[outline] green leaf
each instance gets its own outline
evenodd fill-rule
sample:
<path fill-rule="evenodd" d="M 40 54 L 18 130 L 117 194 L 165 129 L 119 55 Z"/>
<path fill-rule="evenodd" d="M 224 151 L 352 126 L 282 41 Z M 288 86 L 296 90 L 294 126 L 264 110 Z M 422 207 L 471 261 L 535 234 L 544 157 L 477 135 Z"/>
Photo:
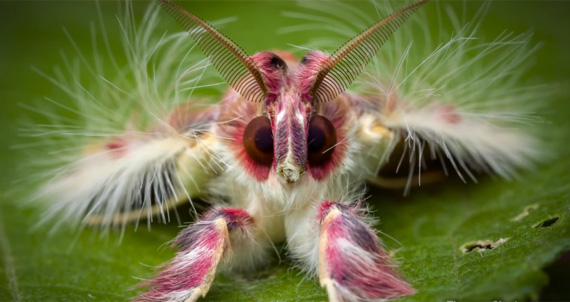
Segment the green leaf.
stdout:
<path fill-rule="evenodd" d="M 537 299 L 542 288 L 550 281 L 542 270 L 570 248 L 570 163 L 567 159 L 570 151 L 566 144 L 570 129 L 566 114 L 570 109 L 567 91 L 553 99 L 545 127 L 554 141 L 549 147 L 554 155 L 548 162 L 522 174 L 519 180 L 509 182 L 483 177 L 479 184 L 464 184 L 454 179 L 430 187 L 413 190 L 411 196 L 402 197 L 401 192 L 371 191 L 371 205 L 381 222 L 378 227 L 387 246 L 399 261 L 402 272 L 419 292 L 403 301 L 522 299 Z M 168 225 L 153 225 L 150 232 L 142 224 L 137 231 L 130 227 L 124 234 L 113 233 L 103 238 L 94 230 L 79 232 L 62 228 L 52 233 L 48 226 L 35 227 L 42 211 L 17 205 L 24 199 L 21 195 L 5 194 L 0 202 L 0 301 L 124 301 L 135 295 L 139 278 L 149 278 L 157 266 L 171 258 L 174 253 L 165 243 L 174 238 L 180 229 L 175 223 Z M 90 30 L 84 19 L 94 20 L 93 7 L 65 2 L 2 2 L 0 6 L 1 28 L 15 28 L 1 33 L 2 44 L 9 47 L 0 49 L 0 84 L 2 144 L 1 155 L 3 191 L 14 189 L 13 172 L 23 158 L 18 150 L 8 148 L 16 142 L 15 128 L 11 125 L 24 113 L 15 103 L 52 94 L 52 87 L 28 69 L 31 64 L 47 71 L 57 60 L 58 48 L 67 43 L 62 32 L 56 29 L 64 22 L 80 45 L 90 38 L 80 36 Z M 500 3 L 491 8 L 487 22 L 489 29 L 509 27 L 521 31 L 534 25 L 538 41 L 545 41 L 544 47 L 539 53 L 533 75 L 546 82 L 565 82 L 570 65 L 565 50 L 569 47 L 562 19 L 568 8 L 568 3 L 554 2 L 545 5 L 526 1 L 514 15 L 508 3 Z M 326 301 L 326 294 L 314 279 L 307 278 L 288 261 L 284 248 L 280 247 L 281 262 L 277 258 L 270 266 L 254 274 L 218 277 L 204 301 Z M 195 8 L 206 18 L 240 15 L 240 26 L 267 24 L 278 27 L 282 19 L 266 14 L 256 19 L 257 12 L 250 7 L 263 6 L 263 11 L 280 11 L 292 4 L 278 2 L 226 2 L 214 15 L 203 2 Z M 287 48 L 283 37 L 266 36 L 255 39 L 245 46 L 254 49 Z M 237 27 L 223 31 L 238 42 L 249 40 L 248 33 Z M 103 5 L 104 15 L 112 20 L 113 6 Z M 287 42 L 303 41 L 303 37 L 287 37 Z M 191 218 L 181 212 L 183 222 Z M 537 16 L 536 11 L 549 12 Z"/>

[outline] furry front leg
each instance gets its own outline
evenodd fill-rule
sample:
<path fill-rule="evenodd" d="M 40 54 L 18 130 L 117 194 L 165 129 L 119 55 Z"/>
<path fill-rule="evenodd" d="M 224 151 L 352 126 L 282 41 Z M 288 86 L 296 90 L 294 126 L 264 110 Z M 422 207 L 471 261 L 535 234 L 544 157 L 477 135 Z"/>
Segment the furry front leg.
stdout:
<path fill-rule="evenodd" d="M 206 295 L 212 283 L 219 263 L 237 259 L 232 254 L 236 249 L 244 253 L 244 246 L 257 247 L 250 232 L 255 220 L 245 211 L 238 209 L 219 208 L 210 211 L 199 221 L 180 232 L 172 246 L 180 249 L 175 257 L 157 277 L 141 285 L 149 290 L 141 294 L 136 298 L 140 301 L 163 301 L 190 302 Z"/>
<path fill-rule="evenodd" d="M 310 211 L 302 211 L 288 217 L 286 223 L 288 246 L 293 256 L 300 261 L 300 267 L 310 272 L 317 274 L 321 285 L 326 288 L 330 302 L 345 301 L 383 301 L 413 294 L 415 291 L 401 278 L 389 256 L 380 245 L 380 240 L 368 224 L 364 221 L 358 207 L 354 207 L 341 203 L 325 201 Z"/>
<path fill-rule="evenodd" d="M 319 253 L 318 273 L 321 286 L 326 287 L 330 301 L 376 301 L 400 297 L 413 294 L 414 290 L 404 281 L 400 277 L 396 272 L 389 256 L 379 245 L 380 240 L 369 226 L 361 220 L 355 210 L 343 204 L 330 202 L 325 202 L 320 205 L 318 216 L 320 224 Z"/>

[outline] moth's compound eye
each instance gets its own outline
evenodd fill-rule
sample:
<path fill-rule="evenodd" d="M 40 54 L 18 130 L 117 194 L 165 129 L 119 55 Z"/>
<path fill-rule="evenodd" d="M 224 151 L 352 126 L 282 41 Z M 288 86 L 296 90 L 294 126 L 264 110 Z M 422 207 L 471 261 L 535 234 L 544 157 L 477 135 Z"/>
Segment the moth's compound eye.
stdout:
<path fill-rule="evenodd" d="M 273 137 L 269 118 L 262 115 L 251 120 L 244 130 L 243 140 L 243 144 L 247 153 L 252 160 L 262 165 L 269 166 L 273 163 L 273 153 L 274 149 L 273 144 Z"/>
<path fill-rule="evenodd" d="M 337 136 L 335 128 L 331 121 L 324 117 L 319 115 L 314 115 L 311 119 L 309 124 L 307 144 L 308 142 L 308 161 L 310 165 L 315 166 L 323 165 L 328 162 L 332 155 L 337 141 Z"/>
<path fill-rule="evenodd" d="M 271 66 L 275 67 L 273 68 L 276 69 L 287 70 L 287 66 L 284 60 L 280 57 L 274 54 L 273 55 L 270 61 Z"/>

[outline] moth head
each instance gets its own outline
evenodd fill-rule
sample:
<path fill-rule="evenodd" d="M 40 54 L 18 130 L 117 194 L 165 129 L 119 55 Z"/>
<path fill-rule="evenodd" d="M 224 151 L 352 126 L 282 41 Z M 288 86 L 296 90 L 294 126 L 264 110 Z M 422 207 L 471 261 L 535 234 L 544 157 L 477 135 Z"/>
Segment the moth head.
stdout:
<path fill-rule="evenodd" d="M 317 51 L 307 53 L 300 63 L 292 63 L 290 59 L 271 52 L 261 52 L 250 57 L 238 45 L 201 19 L 167 0 L 157 0 L 163 7 L 186 29 L 222 76 L 234 90 L 246 100 L 258 104 L 255 116 L 251 117 L 244 128 L 242 138 L 243 147 L 250 163 L 254 168 L 249 169 L 259 181 L 267 178 L 269 173 L 274 172 L 284 183 L 296 183 L 309 171 L 312 178 L 323 180 L 341 163 L 343 154 L 338 151 L 338 144 L 342 139 L 343 115 L 348 114 L 349 108 L 343 108 L 341 102 L 337 100 L 362 71 L 392 34 L 414 11 L 428 0 L 422 0 L 390 15 L 349 40 L 329 56 Z"/>
<path fill-rule="evenodd" d="M 249 160 L 259 167 L 264 167 L 284 183 L 297 183 L 306 176 L 318 179 L 323 179 L 325 175 L 324 171 L 332 171 L 340 162 L 342 158 L 342 152 L 336 152 L 337 138 L 337 133 L 342 127 L 342 119 L 337 117 L 339 110 L 323 110 L 322 106 L 312 104 L 300 84 L 301 75 L 308 69 L 292 55 L 285 52 L 262 52 L 251 57 L 260 69 L 271 93 L 260 109 L 261 114 L 250 118 L 243 132 L 243 146 Z M 339 108 L 338 104 L 331 102 L 326 108 Z M 261 169 L 251 169 L 256 172 Z M 336 120 L 336 125 L 331 121 Z"/>

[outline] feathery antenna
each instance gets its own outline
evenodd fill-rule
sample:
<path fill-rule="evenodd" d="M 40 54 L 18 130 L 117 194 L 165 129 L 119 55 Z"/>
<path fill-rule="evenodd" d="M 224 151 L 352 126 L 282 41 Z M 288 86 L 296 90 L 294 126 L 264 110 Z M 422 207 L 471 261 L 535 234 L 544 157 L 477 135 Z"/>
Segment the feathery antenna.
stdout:
<path fill-rule="evenodd" d="M 260 102 L 264 101 L 268 93 L 268 89 L 261 72 L 253 61 L 241 47 L 204 21 L 177 5 L 167 0 L 157 0 L 162 7 L 185 29 L 196 42 L 199 47 L 208 57 L 211 63 L 232 88 L 233 88 L 243 97 L 252 102 Z"/>
<path fill-rule="evenodd" d="M 351 39 L 334 52 L 321 68 L 317 74 L 312 85 L 310 92 L 313 102 L 323 103 L 333 100 L 347 88 L 364 69 L 369 62 L 393 33 L 421 6 L 430 0 L 421 0 L 398 11 L 385 18 Z"/>

